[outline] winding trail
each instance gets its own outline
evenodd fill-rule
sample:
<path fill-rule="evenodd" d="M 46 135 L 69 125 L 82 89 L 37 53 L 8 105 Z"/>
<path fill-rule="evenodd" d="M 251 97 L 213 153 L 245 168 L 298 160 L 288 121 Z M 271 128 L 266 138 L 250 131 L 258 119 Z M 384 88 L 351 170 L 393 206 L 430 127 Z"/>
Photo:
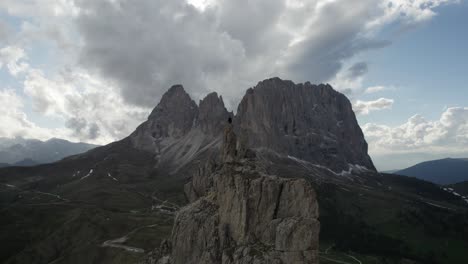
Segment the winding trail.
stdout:
<path fill-rule="evenodd" d="M 129 237 L 128 236 L 124 236 L 116 239 L 106 241 L 100 246 L 105 247 L 119 248 L 134 253 L 143 253 L 145 252 L 144 249 L 133 247 L 120 244 L 123 243 L 127 241 Z"/>
<path fill-rule="evenodd" d="M 334 259 L 329 258 L 324 256 L 319 256 L 319 257 L 327 260 L 333 262 L 343 264 L 353 264 L 348 262 L 347 262 Z"/>
<path fill-rule="evenodd" d="M 319 257 L 324 259 L 335 263 L 346 264 L 355 264 L 353 263 L 348 262 L 341 260 L 339 260 L 328 257 L 323 256 L 323 254 L 328 255 L 330 250 L 335 246 L 333 243 L 332 245 L 328 247 L 325 251 L 326 252 L 318 252 L 320 253 Z M 356 257 L 349 254 L 343 254 L 346 256 L 359 264 L 362 264 L 362 262 L 357 258 Z"/>
<path fill-rule="evenodd" d="M 154 224 L 150 225 L 144 226 L 134 229 L 127 234 L 121 237 L 114 239 L 104 241 L 101 245 L 101 247 L 107 247 L 118 248 L 123 249 L 129 252 L 136 253 L 143 253 L 146 251 L 143 249 L 139 248 L 130 246 L 122 245 L 122 243 L 124 243 L 129 239 L 131 235 L 142 229 L 147 228 L 149 228 L 157 226 L 157 224 Z"/>
<path fill-rule="evenodd" d="M 332 244 L 332 245 L 328 247 L 325 251 L 325 254 L 328 254 L 329 250 L 335 246 L 335 244 Z"/>
<path fill-rule="evenodd" d="M 358 259 L 355 257 L 351 255 L 345 254 L 347 256 L 353 259 L 359 263 L 360 264 L 362 264 L 362 262 Z"/>
<path fill-rule="evenodd" d="M 45 192 L 34 190 L 25 190 L 18 187 L 14 185 L 9 184 L 5 184 L 3 183 L 1 184 L 9 188 L 14 189 L 15 189 L 21 192 L 32 193 L 43 195 L 50 196 L 54 197 L 64 202 L 70 202 L 70 200 L 62 197 L 60 195 L 52 193 Z"/>

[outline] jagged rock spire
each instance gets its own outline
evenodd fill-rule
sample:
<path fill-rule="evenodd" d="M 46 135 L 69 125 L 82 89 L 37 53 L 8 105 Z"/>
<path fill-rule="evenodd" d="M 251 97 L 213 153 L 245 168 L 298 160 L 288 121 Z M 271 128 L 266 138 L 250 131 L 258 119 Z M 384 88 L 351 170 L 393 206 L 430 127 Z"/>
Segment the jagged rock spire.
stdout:
<path fill-rule="evenodd" d="M 213 93 L 208 94 L 204 99 L 200 101 L 199 106 L 198 124 L 203 132 L 212 135 L 219 135 L 222 131 L 225 124 L 227 120 L 232 114 L 227 111 L 224 104 L 222 97 L 215 92 L 211 92 Z"/>
<path fill-rule="evenodd" d="M 227 123 L 224 130 L 223 137 L 222 157 L 224 162 L 232 162 L 236 159 L 237 149 L 236 151 L 237 145 L 237 137 L 234 131 L 233 125 L 232 122 L 232 118 L 228 118 Z"/>

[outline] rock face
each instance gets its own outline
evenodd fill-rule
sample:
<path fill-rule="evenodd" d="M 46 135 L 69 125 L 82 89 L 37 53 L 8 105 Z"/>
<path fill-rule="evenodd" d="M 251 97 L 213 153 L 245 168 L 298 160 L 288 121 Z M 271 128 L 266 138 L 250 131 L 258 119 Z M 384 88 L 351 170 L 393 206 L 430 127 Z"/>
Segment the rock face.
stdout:
<path fill-rule="evenodd" d="M 261 81 L 256 87 L 248 89 L 239 106 L 235 117 L 225 109 L 223 98 L 212 92 L 197 104 L 189 96 L 181 85 L 176 85 L 170 88 L 150 115 L 147 121 L 140 125 L 130 137 L 133 147 L 154 153 L 159 167 L 167 167 L 174 171 L 189 163 L 202 153 L 219 148 L 224 135 L 223 129 L 229 117 L 233 118 L 233 130 L 239 135 L 238 143 L 245 148 L 237 148 L 242 152 L 248 149 L 267 149 L 281 155 L 290 156 L 329 168 L 335 172 L 346 171 L 357 165 L 375 171 L 374 165 L 367 153 L 367 144 L 357 122 L 349 100 L 342 94 L 334 90 L 328 85 L 296 84 L 276 78 Z"/>
<path fill-rule="evenodd" d="M 235 160 L 237 153 L 237 137 L 235 133 L 234 134 L 234 129 L 232 125 L 232 119 L 229 119 L 228 124 L 225 128 L 224 130 L 223 137 L 222 158 L 224 162 L 231 162 Z"/>
<path fill-rule="evenodd" d="M 192 203 L 179 211 L 175 220 L 172 236 L 172 253 L 160 259 L 160 263 L 207 263 L 241 264 L 258 263 L 318 263 L 318 238 L 320 226 L 318 219 L 318 206 L 315 192 L 309 182 L 303 179 L 287 179 L 267 174 L 255 165 L 255 159 L 238 156 L 237 152 L 218 166 L 210 161 L 194 175 L 192 181 L 187 184 L 185 190 Z M 235 149 L 238 145 L 234 135 L 224 142 L 223 151 Z M 228 125 L 226 130 L 233 133 Z"/>
<path fill-rule="evenodd" d="M 181 85 L 175 85 L 168 90 L 163 96 L 160 102 L 152 112 L 146 121 L 137 128 L 135 132 L 130 135 L 131 144 L 138 149 L 147 151 L 155 154 L 155 158 L 159 167 L 166 167 L 171 170 L 175 171 L 187 164 L 199 155 L 209 149 L 215 149 L 220 146 L 222 135 L 223 125 L 231 114 L 226 110 L 223 100 L 215 93 L 210 94 L 200 101 L 199 106 L 192 100 Z"/>
<path fill-rule="evenodd" d="M 336 91 L 329 85 L 295 84 L 290 81 L 284 81 L 278 78 L 273 78 L 260 82 L 256 87 L 248 89 L 237 110 L 236 122 L 236 130 L 240 133 L 247 135 L 249 148 L 266 148 L 304 160 L 312 162 L 328 167 L 333 170 L 338 171 L 347 169 L 349 164 L 365 166 L 369 169 L 375 170 L 373 163 L 367 153 L 367 145 L 362 132 L 357 122 L 350 102 L 344 95 Z"/>
<path fill-rule="evenodd" d="M 161 151 L 161 141 L 168 138 L 179 139 L 188 133 L 189 133 L 198 114 L 198 108 L 196 104 L 185 91 L 181 85 L 175 85 L 170 88 L 163 96 L 160 102 L 155 108 L 149 116 L 147 121 L 140 125 L 130 137 L 137 148 L 153 152 L 157 152 Z"/>
<path fill-rule="evenodd" d="M 217 136 L 222 131 L 225 124 L 229 116 L 233 114 L 228 113 L 225 107 L 222 97 L 218 96 L 216 92 L 214 92 L 207 95 L 204 99 L 200 101 L 199 106 L 199 114 L 197 122 L 203 132 L 208 134 Z"/>

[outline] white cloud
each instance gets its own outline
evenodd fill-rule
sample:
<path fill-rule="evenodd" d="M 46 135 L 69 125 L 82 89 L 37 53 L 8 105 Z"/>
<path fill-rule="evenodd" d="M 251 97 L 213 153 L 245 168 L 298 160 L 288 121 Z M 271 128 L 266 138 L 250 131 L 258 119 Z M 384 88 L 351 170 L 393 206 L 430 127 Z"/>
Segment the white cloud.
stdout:
<path fill-rule="evenodd" d="M 430 19 L 436 15 L 434 9 L 442 5 L 455 3 L 459 3 L 459 0 L 383 0 L 378 3 L 384 11 L 382 15 L 373 20 L 368 23 L 367 27 L 370 29 L 378 28 L 383 25 L 398 22 L 405 24 L 413 24 L 426 21 Z"/>
<path fill-rule="evenodd" d="M 18 81 L 22 80 L 24 93 L 32 104 L 33 110 L 50 118 L 64 122 L 66 127 L 59 129 L 53 129 L 41 128 L 28 119 L 24 111 L 23 99 L 12 90 L 1 90 L 2 117 L 0 129 L 0 136 L 9 137 L 19 136 L 46 139 L 53 137 L 58 137 L 74 141 L 85 141 L 94 143 L 103 144 L 125 137 L 133 131 L 146 117 L 150 109 L 128 105 L 111 83 L 90 75 L 76 66 L 73 71 L 64 71 L 49 76 L 39 69 L 29 66 L 26 55 L 22 49 L 15 47 L 8 47 L 0 50 L 0 61 L 5 64 Z"/>
<path fill-rule="evenodd" d="M 0 89 L 0 112 L 2 113 L 0 116 L 0 137 L 19 137 L 43 139 L 48 139 L 52 137 L 63 137 L 65 133 L 64 129 L 47 129 L 39 127 L 29 120 L 23 111 L 24 104 L 21 98 L 12 89 Z"/>
<path fill-rule="evenodd" d="M 371 86 L 373 87 L 368 87 L 365 91 L 366 94 L 368 94 L 380 92 L 388 89 L 386 88 L 388 87 L 382 86 Z"/>
<path fill-rule="evenodd" d="M 76 15 L 78 11 L 74 3 L 74 0 L 2 0 L 0 3 L 0 9 L 11 15 L 21 17 L 29 17 L 48 16 L 52 17 L 57 16 L 65 16 Z"/>
<path fill-rule="evenodd" d="M 188 3 L 199 9 L 203 11 L 208 7 L 212 5 L 216 2 L 213 0 L 187 0 Z"/>
<path fill-rule="evenodd" d="M 379 98 L 379 99 L 372 101 L 364 101 L 358 100 L 353 104 L 353 108 L 354 112 L 358 115 L 360 114 L 365 115 L 369 114 L 371 111 L 375 111 L 387 109 L 391 109 L 393 105 L 394 101 L 393 99 L 383 98 Z"/>
<path fill-rule="evenodd" d="M 353 64 L 344 70 L 339 71 L 336 75 L 334 79 L 330 82 L 333 87 L 338 90 L 346 94 L 348 97 L 353 98 L 355 93 L 361 89 L 365 74 L 368 72 L 368 67 L 367 63 L 363 62 L 358 62 Z"/>
<path fill-rule="evenodd" d="M 421 17 L 443 2 L 439 1 L 408 0 L 395 2 L 367 0 L 351 1 L 306 0 L 302 1 L 280 0 L 262 0 L 256 1 L 238 0 L 208 1 L 189 1 L 192 5 L 183 0 L 162 1 L 122 0 L 110 2 L 102 1 L 81 0 L 76 3 L 81 12 L 77 17 L 79 31 L 84 42 L 80 60 L 85 67 L 97 71 L 104 77 L 116 81 L 125 100 L 133 104 L 151 107 L 167 88 L 174 83 L 183 83 L 191 94 L 198 97 L 213 89 L 224 95 L 228 102 L 238 100 L 246 88 L 265 78 L 275 75 L 298 82 L 309 81 L 316 83 L 332 81 L 343 67 L 345 61 L 366 50 L 385 47 L 390 42 L 380 40 L 377 34 L 385 25 L 421 21 Z M 345 79 L 335 82 L 339 91 L 360 86 L 360 82 L 345 74 Z"/>
<path fill-rule="evenodd" d="M 452 107 L 444 111 L 439 120 L 431 121 L 427 120 L 419 114 L 412 117 L 405 123 L 395 127 L 384 125 L 370 123 L 363 125 L 363 130 L 370 147 L 370 152 L 374 154 L 409 153 L 413 152 L 440 153 L 451 153 L 455 154 L 468 149 L 468 107 Z"/>
<path fill-rule="evenodd" d="M 24 88 L 24 93 L 32 103 L 34 110 L 49 117 L 62 120 L 68 126 L 64 137 L 103 143 L 124 137 L 144 118 L 149 108 L 154 107 L 162 94 L 171 84 L 182 83 L 196 100 L 213 89 L 221 94 L 232 109 L 246 88 L 265 78 L 276 75 L 296 81 L 331 82 L 341 91 L 348 89 L 361 90 L 362 79 L 367 71 L 367 62 L 349 63 L 356 55 L 367 50 L 385 47 L 391 42 L 380 40 L 378 34 L 386 25 L 417 23 L 434 17 L 434 8 L 442 4 L 456 2 L 448 0 L 366 0 L 360 1 L 330 0 L 190 0 L 188 5 L 186 0 L 112 0 L 104 1 L 81 0 L 1 0 L 0 11 L 22 21 L 16 34 L 8 33 L 8 44 L 0 53 L 0 67 L 6 67 Z M 391 107 L 391 99 L 382 98 L 373 102 L 357 101 L 357 112 L 365 114 L 371 111 Z M 47 56 L 40 66 L 27 58 L 35 58 L 45 48 Z M 3 31 L 0 24 L 0 38 Z"/>
<path fill-rule="evenodd" d="M 5 66 L 7 67 L 10 74 L 16 77 L 20 73 L 25 71 L 29 69 L 29 64 L 24 61 L 27 56 L 24 50 L 21 48 L 13 46 L 8 46 L 0 49 L 0 69 Z"/>
<path fill-rule="evenodd" d="M 35 69 L 30 71 L 27 75 L 24 82 L 24 90 L 31 100 L 35 110 L 40 113 L 64 120 L 68 133 L 65 138 L 101 144 L 107 143 L 124 137 L 130 134 L 140 123 L 144 121 L 150 109 L 132 106 L 127 104 L 122 98 L 116 89 L 110 83 L 88 74 L 77 68 L 72 72 L 63 72 L 54 76 L 49 77 L 39 70 Z"/>

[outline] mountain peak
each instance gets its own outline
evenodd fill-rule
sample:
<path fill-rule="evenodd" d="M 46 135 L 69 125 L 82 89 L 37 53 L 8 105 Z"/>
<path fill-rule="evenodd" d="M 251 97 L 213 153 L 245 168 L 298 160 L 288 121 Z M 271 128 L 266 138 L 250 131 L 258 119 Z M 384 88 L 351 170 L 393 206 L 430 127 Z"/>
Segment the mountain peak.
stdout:
<path fill-rule="evenodd" d="M 172 85 L 168 90 L 167 93 L 182 93 L 182 92 L 186 93 L 184 88 L 183 85 L 179 84 L 174 84 L 176 85 Z"/>
<path fill-rule="evenodd" d="M 153 110 L 149 116 L 147 121 L 140 125 L 130 137 L 133 143 L 137 148 L 154 152 L 159 146 L 158 142 L 165 138 L 171 138 L 175 139 L 180 138 L 185 135 L 190 131 L 194 124 L 198 115 L 198 107 L 185 90 L 182 85 L 174 85 L 163 95 L 158 105 Z"/>
<path fill-rule="evenodd" d="M 192 109 L 196 109 L 197 107 L 196 103 L 192 100 L 189 94 L 187 93 L 182 85 L 174 85 L 164 93 L 159 103 L 152 112 L 149 117 L 150 119 L 164 112 L 177 112 L 185 110 L 185 108 Z"/>
<path fill-rule="evenodd" d="M 336 91 L 328 84 L 313 85 L 308 82 L 297 84 L 276 77 L 259 82 L 255 87 L 248 89 L 239 106 L 236 117 L 237 129 L 242 131 L 248 137 L 248 145 L 252 148 L 268 148 L 276 152 L 292 156 L 326 166 L 340 171 L 356 164 L 364 166 L 370 169 L 375 169 L 370 158 L 367 153 L 367 145 L 362 132 L 357 122 L 349 100 L 342 94 Z"/>
<path fill-rule="evenodd" d="M 218 96 L 217 92 L 213 92 L 208 94 L 204 99 L 200 100 L 199 106 L 199 110 L 198 123 L 201 128 L 203 132 L 211 134 L 219 134 L 221 131 L 229 116 L 233 115 L 227 112 L 223 101 L 222 96 Z"/>
<path fill-rule="evenodd" d="M 304 160 L 328 167 L 337 172 L 349 170 L 350 166 L 359 165 L 375 171 L 373 163 L 367 153 L 367 145 L 348 99 L 342 94 L 336 91 L 328 84 L 314 85 L 308 82 L 296 84 L 291 81 L 274 77 L 260 82 L 254 87 L 247 90 L 238 107 L 233 126 L 248 147 L 254 149 L 268 149 L 280 154 Z M 153 111 L 146 122 L 139 127 L 131 136 L 135 147 L 157 153 L 179 140 L 180 148 L 186 148 L 181 154 L 192 148 L 194 153 L 221 136 L 224 125 L 233 114 L 226 110 L 222 97 L 215 92 L 209 94 L 196 105 L 181 85 L 173 85 L 162 97 L 160 102 Z"/>
<path fill-rule="evenodd" d="M 295 83 L 290 80 L 281 79 L 280 77 L 274 76 L 276 77 L 272 77 L 261 81 L 258 83 L 287 83 L 291 84 L 295 85 L 293 84 Z"/>
<path fill-rule="evenodd" d="M 53 138 L 48 139 L 46 142 L 51 143 L 55 143 L 55 142 L 59 143 L 66 142 L 72 143 L 66 140 L 53 137 Z"/>

